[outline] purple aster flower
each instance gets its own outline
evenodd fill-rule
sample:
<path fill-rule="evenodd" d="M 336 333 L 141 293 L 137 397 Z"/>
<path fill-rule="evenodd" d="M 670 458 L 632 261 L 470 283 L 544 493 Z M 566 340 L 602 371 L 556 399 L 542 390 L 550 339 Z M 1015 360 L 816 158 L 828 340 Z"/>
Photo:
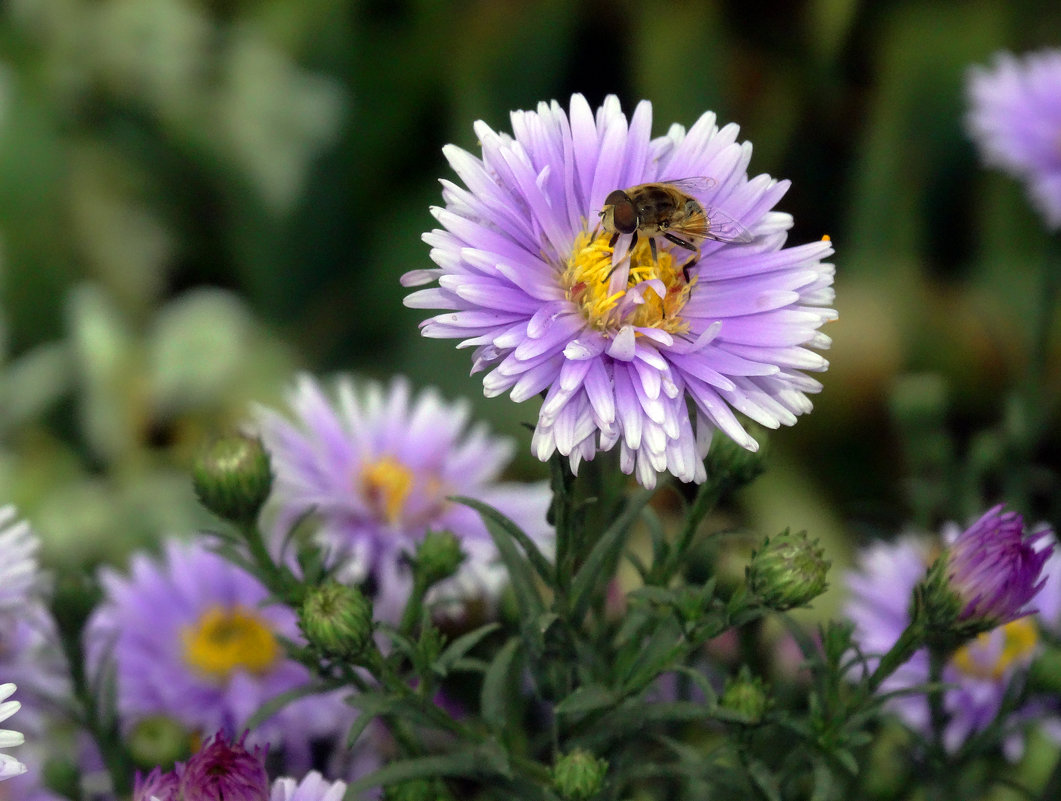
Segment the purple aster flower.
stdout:
<path fill-rule="evenodd" d="M 342 801 L 347 786 L 343 781 L 327 782 L 318 772 L 310 772 L 299 782 L 292 778 L 279 778 L 273 783 L 270 801 Z"/>
<path fill-rule="evenodd" d="M 237 741 L 231 743 L 219 732 L 213 737 L 177 771 L 179 775 L 179 798 L 183 801 L 270 801 L 269 780 L 264 763 L 265 755 L 260 746 L 249 750 L 245 745 L 246 733 Z"/>
<path fill-rule="evenodd" d="M 513 443 L 490 436 L 483 425 L 467 428 L 469 409 L 465 403 L 447 404 L 431 389 L 412 397 L 408 383 L 399 378 L 386 387 L 369 382 L 357 388 L 349 378 L 339 379 L 334 403 L 312 377 L 302 375 L 289 399 L 294 421 L 272 410 L 261 410 L 261 433 L 275 470 L 274 494 L 281 530 L 310 510 L 316 510 L 320 542 L 341 561 L 340 580 L 368 581 L 376 588 L 375 613 L 379 619 L 397 621 L 412 585 L 402 552 L 412 553 L 428 531 L 449 531 L 457 537 L 466 556 L 457 574 L 435 586 L 428 602 L 478 598 L 493 601 L 507 578 L 479 512 L 446 499 L 452 495 L 473 497 L 499 510 L 545 547 L 553 534 L 545 519 L 550 497 L 546 483 L 524 484 L 498 483 L 497 478 L 512 456 Z"/>
<path fill-rule="evenodd" d="M 0 684 L 0 723 L 7 720 L 20 708 L 21 704 L 14 700 L 7 700 L 14 693 L 16 686 L 12 683 Z M 16 758 L 6 753 L 0 753 L 0 782 L 26 772 L 26 766 Z M 0 729 L 0 748 L 22 745 L 25 739 L 22 733 L 7 729 Z"/>
<path fill-rule="evenodd" d="M 987 512 L 951 542 L 946 553 L 946 574 L 950 590 L 959 598 L 962 605 L 959 619 L 963 621 L 984 621 L 993 625 L 1008 622 L 1032 612 L 1026 607 L 1039 591 L 1046 580 L 1041 571 L 1052 550 L 1052 545 L 1043 546 L 1043 537 L 1053 537 L 1049 528 L 1041 527 L 1029 536 L 1025 536 L 1023 516 L 1015 512 L 1005 512 L 999 504 Z"/>
<path fill-rule="evenodd" d="M 957 650 L 944 666 L 941 678 L 949 687 L 943 692 L 943 707 L 946 717 L 941 743 L 950 753 L 959 750 L 968 739 L 988 726 L 998 715 L 1010 682 L 1022 680 L 1040 645 L 1034 619 L 1022 616 L 984 633 Z M 867 660 L 866 669 L 872 671 L 910 622 L 911 597 L 915 586 L 922 580 L 940 545 L 925 538 L 907 534 L 894 542 L 873 544 L 858 554 L 857 569 L 845 576 L 849 594 L 844 611 L 855 625 L 855 640 Z M 1002 749 L 1009 760 L 1018 760 L 1023 750 L 1023 731 L 1034 722 L 1056 727 L 1057 721 L 1049 705 L 1033 697 L 1006 719 Z M 886 707 L 913 730 L 928 738 L 932 730 L 930 707 L 925 695 L 914 694 L 892 697 Z M 927 649 L 921 649 L 884 681 L 878 691 L 888 694 L 930 682 L 930 661 Z M 956 525 L 950 524 L 944 528 L 943 541 L 954 541 L 963 536 Z"/>
<path fill-rule="evenodd" d="M 158 766 L 145 776 L 138 772 L 135 778 L 132 801 L 179 801 L 179 780 L 175 772 L 164 772 Z"/>
<path fill-rule="evenodd" d="M 234 736 L 267 700 L 312 681 L 307 669 L 286 657 L 278 637 L 301 642 L 295 614 L 285 606 L 265 605 L 269 593 L 255 578 L 206 548 L 202 541 L 167 541 L 160 559 L 134 554 L 128 576 L 107 568 L 100 574 L 105 598 L 87 622 L 85 640 L 88 669 L 94 678 L 113 670 L 116 682 L 118 714 L 126 734 L 145 718 L 164 715 L 186 726 L 190 733 L 201 737 L 216 732 Z M 331 742 L 345 730 L 353 714 L 336 693 L 303 698 L 286 705 L 251 733 L 250 743 L 270 742 L 284 754 L 289 770 L 308 769 L 312 742 Z"/>
<path fill-rule="evenodd" d="M 991 68 L 972 67 L 967 80 L 968 111 L 966 125 L 986 164 L 996 167 L 1025 182 L 1033 203 L 1053 230 L 1061 227 L 1061 50 L 1042 50 L 1019 58 L 1004 52 L 996 54 Z"/>
<path fill-rule="evenodd" d="M 831 342 L 818 328 L 833 318 L 833 267 L 820 261 L 833 252 L 828 240 L 784 249 L 791 216 L 771 210 L 788 188 L 788 182 L 746 175 L 752 145 L 737 142 L 738 126 L 716 127 L 714 114 L 706 113 L 688 130 L 674 124 L 663 137 L 651 138 L 651 104 L 640 102 L 629 121 L 613 96 L 594 114 L 582 95 L 573 95 L 568 113 L 555 102 L 512 114 L 513 135 L 495 132 L 480 121 L 473 127 L 482 146 L 481 159 L 450 144 L 443 151 L 465 187 L 443 180 L 445 207 L 433 210 L 442 227 L 424 235 L 438 268 L 408 272 L 402 279 L 405 286 L 438 285 L 409 294 L 407 307 L 445 310 L 420 325 L 425 337 L 462 339 L 458 347 L 474 347 L 472 371 L 483 371 L 486 396 L 508 393 L 518 403 L 545 392 L 531 448 L 543 462 L 558 450 L 577 472 L 580 462 L 619 444 L 621 468 L 647 487 L 655 486 L 657 472 L 668 471 L 683 481 L 704 481 L 703 459 L 716 428 L 750 451 L 758 448 L 733 411 L 771 428 L 792 424 L 812 407 L 807 395 L 821 386 L 802 371 L 825 371 L 828 362 L 815 352 Z M 611 235 L 601 222 L 638 234 L 640 217 L 616 223 L 615 206 L 601 219 L 611 192 L 654 182 L 679 180 L 694 205 L 678 204 L 701 228 L 677 245 L 660 229 L 653 236 Z"/>

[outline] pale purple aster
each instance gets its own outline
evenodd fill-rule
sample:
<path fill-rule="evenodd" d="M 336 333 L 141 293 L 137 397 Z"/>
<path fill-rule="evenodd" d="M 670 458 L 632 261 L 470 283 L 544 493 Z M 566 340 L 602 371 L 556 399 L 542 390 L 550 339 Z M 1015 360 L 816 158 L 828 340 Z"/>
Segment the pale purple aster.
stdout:
<path fill-rule="evenodd" d="M 946 571 L 950 588 L 964 603 L 959 619 L 1005 623 L 1032 612 L 1028 605 L 1047 581 L 1041 570 L 1052 552 L 1052 545 L 1043 543 L 1053 535 L 1050 529 L 1042 526 L 1026 536 L 1023 517 L 1019 513 L 1004 510 L 1001 504 L 989 510 L 948 544 Z"/>
<path fill-rule="evenodd" d="M 614 96 L 595 111 L 576 93 L 567 112 L 556 101 L 511 114 L 512 135 L 494 132 L 482 120 L 473 126 L 482 149 L 481 158 L 450 144 L 443 152 L 464 186 L 443 179 L 444 207 L 432 210 L 441 227 L 423 236 L 438 268 L 412 271 L 402 277 L 405 286 L 439 285 L 409 294 L 406 306 L 444 311 L 420 324 L 425 337 L 461 339 L 458 347 L 473 347 L 473 372 L 483 371 L 486 396 L 508 394 L 518 403 L 544 392 L 531 450 L 543 461 L 558 451 L 577 473 L 580 462 L 619 445 L 621 469 L 651 488 L 664 470 L 684 481 L 705 481 L 703 459 L 716 429 L 752 451 L 759 447 L 734 412 L 770 428 L 793 424 L 813 407 L 807 396 L 822 387 L 802 371 L 825 371 L 828 362 L 812 349 L 828 348 L 831 340 L 818 329 L 834 317 L 833 266 L 821 261 L 834 251 L 828 239 L 785 249 L 792 216 L 772 210 L 790 184 L 764 175 L 748 178 L 752 144 L 738 142 L 738 125 L 717 126 L 713 113 L 705 113 L 689 130 L 673 124 L 664 136 L 652 138 L 651 104 L 641 101 L 628 120 Z M 597 224 L 607 194 L 647 182 L 706 177 L 697 199 L 712 218 L 712 230 L 746 230 L 745 242 L 704 241 L 696 265 L 683 269 L 693 254 L 656 236 L 659 258 L 654 260 L 644 236 L 631 251 L 631 235 L 620 236 L 614 250 Z"/>
<path fill-rule="evenodd" d="M 957 540 L 962 533 L 958 525 L 946 524 L 941 542 L 908 533 L 893 542 L 877 542 L 859 552 L 856 569 L 845 575 L 849 595 L 844 611 L 855 625 L 854 639 L 866 659 L 866 669 L 872 671 L 909 623 L 912 594 L 942 545 Z M 1040 648 L 1036 626 L 1031 617 L 1021 617 L 992 629 L 959 648 L 943 668 L 941 679 L 948 685 L 942 696 L 946 720 L 942 733 L 942 744 L 948 752 L 956 752 L 973 736 L 985 729 L 999 714 L 1010 683 L 1024 680 L 1027 669 Z M 1048 733 L 1057 729 L 1058 721 L 1053 705 L 1034 697 L 1006 718 L 1001 750 L 1013 762 L 1023 754 L 1024 733 L 1033 723 L 1042 724 Z M 930 706 L 923 694 L 890 697 L 885 706 L 912 730 L 927 738 L 932 734 Z M 927 650 L 922 648 L 885 680 L 878 691 L 883 694 L 907 689 L 930 682 L 930 662 Z"/>
<path fill-rule="evenodd" d="M 1061 50 L 1048 49 L 1018 57 L 1006 52 L 996 53 L 991 67 L 974 66 L 969 71 L 966 88 L 969 107 L 965 124 L 986 165 L 996 167 L 1025 182 L 1033 204 L 1043 216 L 1051 229 L 1061 229 Z"/>
<path fill-rule="evenodd" d="M 38 565 L 39 539 L 27 522 L 19 518 L 13 505 L 0 506 L 0 574 L 0 612 L 21 608 L 27 599 L 39 589 L 41 580 Z"/>
<path fill-rule="evenodd" d="M 377 618 L 396 622 L 412 587 L 410 570 L 401 555 L 412 552 L 428 531 L 449 531 L 458 538 L 466 557 L 457 574 L 434 587 L 427 601 L 496 600 L 507 580 L 494 544 L 478 512 L 446 498 L 465 495 L 490 505 L 511 519 L 547 551 L 553 534 L 545 519 L 551 496 L 546 483 L 502 483 L 497 480 L 515 450 L 511 441 L 492 436 L 483 424 L 469 426 L 469 407 L 465 402 L 447 403 L 431 388 L 414 395 L 405 379 L 394 379 L 389 386 L 342 377 L 336 382 L 334 400 L 313 377 L 302 375 L 289 397 L 291 416 L 264 408 L 259 413 L 262 440 L 269 452 L 274 473 L 273 500 L 282 529 L 311 510 L 315 512 L 319 541 L 339 564 L 340 579 L 370 584 Z"/>
<path fill-rule="evenodd" d="M 18 701 L 8 700 L 17 688 L 13 683 L 0 684 L 0 723 L 5 721 L 18 711 L 21 705 Z M 0 781 L 6 780 L 26 772 L 26 766 L 18 759 L 8 753 L 0 753 Z M 0 729 L 0 748 L 5 748 L 22 745 L 25 740 L 24 735 L 20 732 L 8 729 Z"/>
<path fill-rule="evenodd" d="M 86 624 L 85 645 L 89 675 L 96 681 L 112 672 L 116 682 L 116 704 L 123 731 L 128 734 L 142 718 L 163 714 L 185 726 L 191 735 L 202 737 L 218 732 L 234 737 L 266 701 L 312 681 L 306 668 L 287 658 L 277 636 L 302 643 L 294 611 L 284 606 L 266 603 L 269 593 L 255 578 L 210 550 L 202 540 L 184 541 L 169 539 L 159 559 L 140 552 L 132 556 L 128 576 L 107 567 L 99 575 L 105 596 Z M 288 770 L 309 769 L 312 745 L 332 743 L 341 738 L 354 714 L 335 692 L 291 701 L 250 733 L 248 744 L 269 743 L 283 754 Z"/>
<path fill-rule="evenodd" d="M 328 782 L 318 773 L 314 771 L 309 773 L 300 781 L 287 777 L 278 779 L 273 783 L 270 801 L 342 801 L 346 790 L 346 784 L 341 781 Z"/>

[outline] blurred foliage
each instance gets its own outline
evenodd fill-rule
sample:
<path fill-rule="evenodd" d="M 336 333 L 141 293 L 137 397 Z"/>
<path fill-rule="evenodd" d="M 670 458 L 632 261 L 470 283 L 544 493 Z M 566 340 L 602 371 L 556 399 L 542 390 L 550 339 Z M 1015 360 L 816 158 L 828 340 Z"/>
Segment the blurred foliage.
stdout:
<path fill-rule="evenodd" d="M 200 521 L 185 476 L 190 453 L 207 431 L 244 418 L 249 400 L 276 401 L 294 368 L 409 374 L 415 383 L 476 399 L 476 411 L 499 431 L 526 440 L 519 423 L 534 418 L 534 405 L 485 400 L 466 353 L 417 335 L 421 312 L 404 309 L 398 275 L 429 260 L 419 235 L 434 224 L 427 207 L 440 200 L 437 180 L 450 174 L 439 149 L 449 141 L 474 151 L 473 119 L 506 130 L 508 111 L 582 91 L 593 104 L 615 92 L 629 111 L 641 97 L 653 101 L 657 132 L 713 108 L 756 145 L 752 168 L 794 181 L 780 208 L 795 214 L 794 243 L 832 236 L 837 246 L 839 320 L 827 330 L 835 343 L 816 413 L 772 437 L 771 469 L 743 495 L 749 522 L 762 530 L 808 529 L 842 562 L 846 537 L 891 532 L 908 520 L 931 526 L 944 517 L 962 519 L 1011 486 L 1000 480 L 1017 458 L 1043 467 L 1020 486 L 1023 502 L 1058 523 L 1060 511 L 1035 482 L 1050 481 L 1061 457 L 1056 414 L 1061 344 L 1055 331 L 1040 362 L 1031 358 L 1047 239 L 1014 181 L 981 169 L 962 128 L 964 72 L 995 52 L 1061 44 L 1061 7 L 1055 1 L 677 0 L 673 2 L 516 0 L 11 0 L 0 7 L 0 226 L 3 326 L 0 386 L 0 497 L 12 497 L 75 565 L 85 558 L 113 557 L 168 528 L 185 529 Z M 1039 394 L 1033 418 L 1007 388 L 1030 386 Z M 524 447 L 518 471 L 544 475 Z M 927 439 L 916 434 L 924 418 L 944 426 Z"/>

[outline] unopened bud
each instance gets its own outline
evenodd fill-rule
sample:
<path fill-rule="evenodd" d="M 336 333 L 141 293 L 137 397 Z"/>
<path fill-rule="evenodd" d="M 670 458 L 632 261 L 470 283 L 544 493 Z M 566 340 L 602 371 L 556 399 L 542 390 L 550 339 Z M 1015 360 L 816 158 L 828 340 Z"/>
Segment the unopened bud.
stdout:
<path fill-rule="evenodd" d="M 758 677 L 752 676 L 745 665 L 737 675 L 728 679 L 724 688 L 720 701 L 722 707 L 737 713 L 746 719 L 748 723 L 759 723 L 770 706 L 770 700 L 765 683 Z"/>
<path fill-rule="evenodd" d="M 129 734 L 128 741 L 129 750 L 134 761 L 139 767 L 172 766 L 175 761 L 186 759 L 191 754 L 191 743 L 189 733 L 177 720 L 161 715 L 154 715 L 143 719 L 136 723 Z"/>
<path fill-rule="evenodd" d="M 819 545 L 817 540 L 811 541 L 804 530 L 793 535 L 787 530 L 774 538 L 765 540 L 761 548 L 754 553 L 746 573 L 747 584 L 752 592 L 767 606 L 777 611 L 783 611 L 807 604 L 827 589 L 827 574 L 831 563 L 824 558 L 824 549 Z"/>
<path fill-rule="evenodd" d="M 602 789 L 608 766 L 607 761 L 596 758 L 591 752 L 581 749 L 576 749 L 558 758 L 553 769 L 553 787 L 565 801 L 586 801 L 596 795 Z"/>
<path fill-rule="evenodd" d="M 415 558 L 415 568 L 427 586 L 435 584 L 455 574 L 465 557 L 459 541 L 455 535 L 448 531 L 429 531 L 417 546 Z"/>
<path fill-rule="evenodd" d="M 363 654 L 372 636 L 372 605 L 359 589 L 331 581 L 309 591 L 299 611 L 299 626 L 310 643 L 328 657 L 353 660 Z"/>
<path fill-rule="evenodd" d="M 232 435 L 215 440 L 200 455 L 193 466 L 193 482 L 196 494 L 206 508 L 223 519 L 236 523 L 249 523 L 255 521 L 271 490 L 272 476 L 268 455 L 258 438 L 241 435 Z"/>

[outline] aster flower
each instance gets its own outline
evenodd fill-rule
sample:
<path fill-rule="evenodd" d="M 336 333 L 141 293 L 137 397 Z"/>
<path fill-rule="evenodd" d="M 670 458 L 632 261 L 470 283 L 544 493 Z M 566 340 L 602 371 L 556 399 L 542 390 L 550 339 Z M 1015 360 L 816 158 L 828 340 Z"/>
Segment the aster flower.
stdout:
<path fill-rule="evenodd" d="M 179 780 L 177 774 L 171 771 L 164 772 L 157 766 L 148 774 L 144 776 L 138 772 L 135 778 L 132 801 L 179 801 Z"/>
<path fill-rule="evenodd" d="M 420 325 L 425 337 L 462 339 L 458 347 L 474 347 L 473 372 L 486 370 L 483 387 L 488 397 L 508 392 L 516 403 L 545 392 L 532 443 L 533 452 L 543 461 L 556 451 L 568 458 L 573 471 L 598 452 L 619 445 L 621 468 L 647 487 L 655 486 L 657 472 L 668 471 L 685 482 L 706 479 L 703 459 L 716 429 L 752 452 L 759 447 L 734 414 L 735 410 L 769 428 L 792 424 L 812 407 L 807 395 L 821 386 L 801 371 L 824 371 L 828 363 L 815 351 L 831 343 L 818 329 L 833 317 L 833 267 L 820 261 L 833 252 L 828 240 L 784 249 L 791 215 L 771 211 L 790 185 L 763 175 L 748 179 L 751 144 L 737 142 L 738 126 L 716 127 L 714 114 L 706 113 L 688 130 L 674 124 L 663 137 L 651 138 L 651 104 L 640 102 L 629 121 L 613 96 L 594 114 L 582 95 L 573 95 L 568 113 L 555 102 L 512 114 L 513 136 L 493 131 L 481 121 L 473 127 L 482 147 L 481 159 L 452 145 L 443 151 L 465 187 L 443 180 L 444 207 L 432 210 L 442 227 L 424 235 L 438 268 L 408 272 L 402 280 L 405 286 L 439 285 L 409 294 L 407 307 L 445 310 Z M 606 199 L 612 191 L 646 183 L 689 178 L 700 184 L 695 199 L 707 213 L 711 231 L 740 231 L 717 242 L 710 234 L 695 253 L 664 238 L 621 236 L 616 240 L 599 226 Z"/>
<path fill-rule="evenodd" d="M 1061 50 L 1042 50 L 1019 58 L 1004 52 L 996 54 L 991 68 L 976 66 L 969 71 L 966 88 L 969 107 L 965 123 L 985 162 L 1025 182 L 1033 204 L 1043 216 L 1051 229 L 1061 229 Z"/>
<path fill-rule="evenodd" d="M 11 717 L 21 706 L 20 702 L 13 700 L 7 700 L 16 691 L 16 686 L 12 683 L 0 684 L 0 723 Z M 0 781 L 22 774 L 26 771 L 26 766 L 16 758 L 6 753 L 0 753 Z M 24 736 L 19 732 L 7 729 L 0 729 L 0 748 L 4 748 L 21 745 L 24 741 Z"/>
<path fill-rule="evenodd" d="M 497 478 L 512 456 L 513 443 L 490 436 L 483 425 L 467 428 L 469 411 L 466 403 L 447 404 L 431 389 L 412 397 L 408 383 L 398 378 L 387 387 L 369 382 L 357 388 L 349 378 L 339 379 L 334 403 L 314 379 L 302 375 L 289 399 L 294 420 L 268 409 L 260 410 L 261 433 L 275 471 L 274 498 L 281 529 L 313 509 L 319 522 L 318 538 L 340 563 L 339 579 L 354 582 L 367 582 L 375 588 L 374 606 L 377 618 L 396 622 L 412 587 L 411 576 L 401 556 L 412 552 L 429 531 L 449 531 L 457 537 L 466 556 L 457 574 L 438 584 L 428 596 L 428 602 L 477 598 L 493 601 L 507 580 L 487 529 L 476 511 L 446 499 L 454 494 L 472 497 L 501 511 L 538 542 L 547 545 L 552 532 L 545 520 L 550 497 L 546 484 L 497 483 Z"/>
<path fill-rule="evenodd" d="M 39 585 L 40 580 L 38 569 L 37 555 L 39 548 L 39 540 L 26 521 L 19 519 L 13 505 L 0 507 L 0 560 L 0 612 L 8 611 L 20 608 Z"/>
<path fill-rule="evenodd" d="M 314 771 L 309 773 L 299 782 L 292 778 L 279 778 L 273 783 L 270 801 L 342 801 L 347 785 L 341 781 L 329 782 L 324 780 L 320 774 Z"/>
<path fill-rule="evenodd" d="M 231 743 L 219 732 L 209 739 L 199 751 L 191 757 L 179 772 L 179 798 L 184 801 L 269 801 L 270 795 L 268 776 L 264 765 L 265 753 L 259 746 L 249 750 L 245 745 L 246 733 L 237 741 Z"/>
<path fill-rule="evenodd" d="M 105 597 L 86 624 L 85 645 L 89 673 L 97 678 L 104 671 L 114 671 L 117 710 L 126 735 L 143 719 L 164 715 L 184 725 L 191 734 L 202 736 L 216 732 L 234 736 L 266 701 L 312 681 L 307 669 L 286 657 L 278 636 L 301 643 L 295 613 L 283 606 L 264 605 L 269 594 L 257 579 L 211 551 L 200 541 L 168 540 L 159 560 L 142 553 L 133 556 L 128 576 L 106 568 L 100 575 Z M 270 742 L 286 756 L 288 770 L 308 768 L 312 741 L 331 741 L 341 734 L 353 714 L 335 693 L 302 698 L 283 707 L 251 733 L 250 743 Z"/>
<path fill-rule="evenodd" d="M 983 633 L 955 651 L 945 664 L 940 679 L 946 686 L 941 700 L 946 719 L 941 735 L 943 747 L 952 754 L 998 717 L 1011 682 L 1022 681 L 1040 646 L 1038 632 L 1033 618 L 1020 616 Z M 911 598 L 915 586 L 923 579 L 940 543 L 909 533 L 893 542 L 872 544 L 858 555 L 857 568 L 845 577 L 849 595 L 844 611 L 855 625 L 855 640 L 866 659 L 866 668 L 872 671 L 910 623 Z M 1003 752 L 1011 761 L 1019 758 L 1023 750 L 1023 732 L 1033 722 L 1044 722 L 1056 729 L 1057 719 L 1044 699 L 1032 698 L 1008 715 L 1004 726 Z M 888 700 L 886 707 L 914 731 L 927 738 L 933 734 L 929 702 L 923 694 L 896 695 Z M 928 649 L 919 649 L 880 685 L 879 691 L 886 694 L 925 685 L 931 680 Z M 943 541 L 954 543 L 967 533 L 950 523 L 943 530 Z M 984 521 L 983 517 L 969 529 L 974 531 Z"/>
<path fill-rule="evenodd" d="M 1053 536 L 1049 528 L 1041 527 L 1026 537 L 1023 517 L 1014 511 L 1005 512 L 1000 504 L 989 510 L 950 544 L 946 561 L 946 571 L 950 586 L 963 604 L 959 619 L 1005 623 L 1030 613 L 1028 605 L 1047 581 L 1041 570 L 1052 552 L 1052 545 L 1043 543 L 1044 538 Z"/>

